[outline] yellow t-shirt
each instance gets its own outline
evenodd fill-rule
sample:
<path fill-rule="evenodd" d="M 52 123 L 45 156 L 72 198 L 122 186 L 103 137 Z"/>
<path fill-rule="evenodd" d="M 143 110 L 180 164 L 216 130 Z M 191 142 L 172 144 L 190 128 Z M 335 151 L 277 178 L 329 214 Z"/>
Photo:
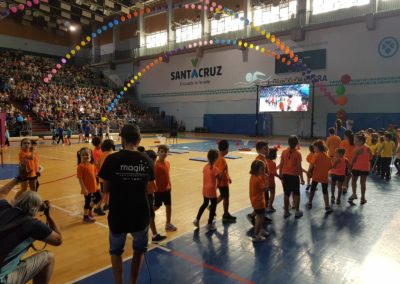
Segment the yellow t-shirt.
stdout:
<path fill-rule="evenodd" d="M 393 148 L 394 150 L 395 145 L 393 141 L 384 141 L 382 144 L 382 148 L 381 157 L 383 158 L 387 158 L 392 157 L 393 153 Z"/>
<path fill-rule="evenodd" d="M 372 136 L 371 135 L 367 135 L 366 138 L 366 143 L 371 149 L 372 143 Z"/>
<path fill-rule="evenodd" d="M 378 154 L 378 150 L 379 150 L 381 145 L 378 143 L 376 144 L 371 144 L 370 147 L 371 152 L 373 156 L 376 156 Z"/>

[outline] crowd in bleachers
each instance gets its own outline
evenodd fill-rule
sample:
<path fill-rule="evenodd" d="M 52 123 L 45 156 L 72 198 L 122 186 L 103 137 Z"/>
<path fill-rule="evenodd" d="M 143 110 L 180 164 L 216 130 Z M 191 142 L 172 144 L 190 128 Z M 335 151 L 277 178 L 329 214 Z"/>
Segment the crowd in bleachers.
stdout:
<path fill-rule="evenodd" d="M 152 115 L 131 105 L 125 100 L 120 100 L 118 104 L 110 113 L 107 109 L 108 105 L 112 102 L 115 97 L 116 91 L 105 86 L 105 82 L 101 75 L 96 74 L 84 66 L 69 64 L 64 64 L 49 84 L 43 83 L 43 78 L 56 63 L 56 59 L 24 53 L 20 51 L 10 50 L 0 50 L 0 112 L 7 112 L 8 128 L 17 128 L 21 124 L 31 126 L 26 117 L 18 118 L 23 113 L 31 113 L 32 116 L 49 125 L 49 129 L 60 124 L 64 127 L 77 131 L 77 122 L 83 119 L 99 122 L 107 120 L 107 124 L 112 127 L 118 128 L 119 121 L 126 121 L 133 120 L 140 124 L 145 124 L 150 126 L 154 123 Z M 17 102 L 20 109 L 16 108 L 11 102 Z"/>

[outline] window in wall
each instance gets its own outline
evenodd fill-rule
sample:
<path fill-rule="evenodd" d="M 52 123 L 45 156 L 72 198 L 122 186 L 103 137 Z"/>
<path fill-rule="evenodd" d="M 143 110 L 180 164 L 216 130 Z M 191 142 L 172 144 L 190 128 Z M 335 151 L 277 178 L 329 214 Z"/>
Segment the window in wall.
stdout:
<path fill-rule="evenodd" d="M 146 35 L 146 48 L 151 48 L 156 47 L 163 46 L 167 45 L 168 41 L 167 31 L 165 30 L 161 30 L 163 31 L 159 31 L 149 34 Z"/>
<path fill-rule="evenodd" d="M 211 35 L 216 35 L 240 30 L 244 28 L 244 24 L 242 20 L 239 18 L 244 17 L 244 13 L 240 12 L 236 18 L 234 15 L 230 16 L 226 15 L 221 17 L 219 20 L 215 19 L 211 19 Z"/>
<path fill-rule="evenodd" d="M 272 23 L 281 21 L 285 21 L 295 17 L 297 12 L 297 0 L 292 0 L 286 1 L 280 3 L 279 5 L 275 6 L 271 4 L 257 7 L 254 7 L 253 12 L 253 20 L 255 25 L 258 26 Z"/>
<path fill-rule="evenodd" d="M 182 42 L 193 40 L 201 38 L 202 29 L 201 27 L 201 23 L 199 22 L 200 23 L 195 23 L 187 25 L 180 26 L 176 28 L 175 34 L 177 43 Z"/>
<path fill-rule="evenodd" d="M 312 3 L 312 12 L 314 15 L 328 12 L 350 7 L 366 5 L 370 3 L 370 0 L 313 0 Z"/>

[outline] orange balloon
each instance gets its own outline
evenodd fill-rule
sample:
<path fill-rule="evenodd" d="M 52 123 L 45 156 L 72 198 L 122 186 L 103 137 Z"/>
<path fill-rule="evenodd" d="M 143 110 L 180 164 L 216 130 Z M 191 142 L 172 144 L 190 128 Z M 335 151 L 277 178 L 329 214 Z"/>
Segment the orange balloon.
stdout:
<path fill-rule="evenodd" d="M 146 71 L 146 69 L 144 67 L 142 70 L 142 73 L 145 73 Z"/>
<path fill-rule="evenodd" d="M 298 62 L 298 57 L 295 57 L 294 60 L 294 62 Z"/>
<path fill-rule="evenodd" d="M 121 21 L 124 22 L 125 22 L 126 19 L 125 16 L 121 16 Z"/>
<path fill-rule="evenodd" d="M 287 66 L 290 66 L 291 65 L 291 61 L 290 60 L 287 62 Z"/>
<path fill-rule="evenodd" d="M 346 105 L 348 101 L 347 97 L 345 96 L 339 96 L 341 97 L 337 98 L 337 103 L 342 106 Z"/>
<path fill-rule="evenodd" d="M 290 52 L 290 58 L 293 58 L 294 56 L 294 52 Z"/>
<path fill-rule="evenodd" d="M 287 55 L 290 51 L 289 47 L 286 47 L 285 52 Z"/>
<path fill-rule="evenodd" d="M 153 67 L 154 65 L 154 63 L 152 61 L 150 64 L 150 67 Z"/>
<path fill-rule="evenodd" d="M 285 49 L 285 45 L 283 43 L 280 45 L 280 49 L 283 51 Z"/>
<path fill-rule="evenodd" d="M 160 57 L 158 58 L 159 62 L 162 62 L 164 60 L 162 59 L 164 58 Z"/>
<path fill-rule="evenodd" d="M 128 19 L 131 19 L 132 18 L 132 14 L 128 13 L 127 16 Z"/>
<path fill-rule="evenodd" d="M 275 53 L 273 52 L 271 52 L 271 57 L 275 57 Z"/>
<path fill-rule="evenodd" d="M 286 58 L 283 57 L 282 59 L 282 63 L 285 63 L 286 62 Z"/>
<path fill-rule="evenodd" d="M 280 60 L 281 56 L 280 55 L 276 55 L 276 59 L 279 60 Z"/>

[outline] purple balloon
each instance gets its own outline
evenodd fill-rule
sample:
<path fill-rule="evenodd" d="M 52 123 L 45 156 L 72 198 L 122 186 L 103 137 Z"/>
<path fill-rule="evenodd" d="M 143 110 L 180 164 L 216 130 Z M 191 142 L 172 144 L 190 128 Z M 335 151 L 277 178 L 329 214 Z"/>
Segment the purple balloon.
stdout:
<path fill-rule="evenodd" d="M 64 65 L 66 62 L 67 62 L 65 58 L 62 58 L 61 61 Z"/>

